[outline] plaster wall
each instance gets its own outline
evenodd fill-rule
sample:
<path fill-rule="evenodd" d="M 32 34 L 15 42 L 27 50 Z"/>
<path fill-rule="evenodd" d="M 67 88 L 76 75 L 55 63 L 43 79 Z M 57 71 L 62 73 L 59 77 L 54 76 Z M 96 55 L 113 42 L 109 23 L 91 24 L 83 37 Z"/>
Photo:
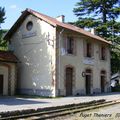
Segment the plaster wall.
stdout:
<path fill-rule="evenodd" d="M 66 95 L 65 80 L 65 70 L 66 66 L 70 66 L 74 67 L 75 71 L 74 76 L 73 93 L 73 95 L 84 95 L 86 94 L 85 83 L 85 77 L 82 76 L 82 73 L 85 72 L 86 69 L 89 68 L 91 69 L 93 73 L 92 75 L 91 90 L 91 94 L 101 93 L 100 78 L 100 72 L 101 70 L 105 70 L 107 74 L 106 82 L 107 81 L 105 88 L 105 92 L 109 92 L 110 90 L 110 56 L 109 45 L 104 43 L 81 35 L 68 30 L 64 30 L 64 33 L 63 31 L 61 35 L 60 33 L 61 29 L 58 29 L 57 34 L 57 46 L 59 46 L 59 40 L 60 42 L 60 46 L 61 46 L 57 55 L 57 82 L 58 80 L 57 90 L 59 95 Z M 64 48 L 63 42 L 64 44 L 65 39 L 67 39 L 67 36 L 71 36 L 74 38 L 76 45 L 75 50 L 76 48 L 76 52 L 75 55 L 67 55 L 69 54 L 62 55 L 61 52 L 61 48 Z M 91 58 L 86 58 L 84 55 L 84 43 L 87 39 L 88 40 L 92 42 L 94 50 L 94 56 Z M 100 60 L 100 47 L 101 45 L 105 45 L 106 47 L 107 59 L 105 60 Z"/>
<path fill-rule="evenodd" d="M 55 84 L 54 86 L 55 78 L 55 72 L 54 74 L 55 66 L 55 49 L 56 45 L 55 40 L 55 28 L 49 24 L 44 21 L 41 20 L 36 17 L 29 15 L 23 22 L 21 26 L 16 31 L 11 39 L 11 45 L 14 51 L 14 53 L 18 58 L 20 62 L 18 65 L 18 82 L 17 86 L 18 88 L 18 92 L 25 94 L 35 95 L 50 96 L 55 96 Z M 32 30 L 28 31 L 26 28 L 26 26 L 29 21 L 32 21 L 33 25 L 33 26 Z"/>

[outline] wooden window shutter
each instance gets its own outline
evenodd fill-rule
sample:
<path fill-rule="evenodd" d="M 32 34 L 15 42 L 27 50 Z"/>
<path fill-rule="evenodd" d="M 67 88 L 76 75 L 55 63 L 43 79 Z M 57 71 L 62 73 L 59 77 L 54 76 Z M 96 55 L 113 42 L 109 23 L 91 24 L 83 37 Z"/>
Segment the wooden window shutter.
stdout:
<path fill-rule="evenodd" d="M 75 46 L 75 42 L 73 38 L 74 37 L 67 37 L 66 44 L 66 49 L 68 54 L 74 54 L 75 50 L 74 52 Z"/>

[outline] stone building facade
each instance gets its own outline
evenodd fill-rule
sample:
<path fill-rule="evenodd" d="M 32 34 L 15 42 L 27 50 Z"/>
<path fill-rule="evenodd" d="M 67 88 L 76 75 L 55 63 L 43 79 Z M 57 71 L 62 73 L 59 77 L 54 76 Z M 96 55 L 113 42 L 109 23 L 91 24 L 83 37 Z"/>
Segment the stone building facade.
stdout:
<path fill-rule="evenodd" d="M 64 16 L 60 16 L 60 17 L 56 19 L 40 13 L 30 9 L 26 9 L 18 19 L 11 29 L 8 32 L 4 38 L 10 41 L 10 47 L 21 63 L 18 64 L 18 91 L 23 94 L 35 95 L 46 96 L 53 96 L 51 97 L 60 96 L 83 95 L 96 94 L 104 92 L 110 92 L 110 51 L 109 49 L 110 43 L 102 38 L 98 36 L 91 34 L 91 33 L 77 27 L 64 23 Z"/>

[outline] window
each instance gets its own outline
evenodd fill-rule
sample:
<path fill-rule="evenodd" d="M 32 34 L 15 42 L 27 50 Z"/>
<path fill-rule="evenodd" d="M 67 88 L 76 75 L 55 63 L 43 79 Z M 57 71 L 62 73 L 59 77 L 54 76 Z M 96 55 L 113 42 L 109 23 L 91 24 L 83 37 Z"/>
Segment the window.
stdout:
<path fill-rule="evenodd" d="M 100 55 L 101 54 L 100 58 L 102 59 L 100 60 L 106 60 L 106 48 L 103 46 L 101 46 L 101 48 L 100 53 L 101 51 Z"/>
<path fill-rule="evenodd" d="M 26 26 L 26 28 L 29 32 L 31 30 L 33 26 L 33 22 L 31 21 L 29 21 Z"/>
<path fill-rule="evenodd" d="M 73 37 L 67 37 L 67 44 L 66 42 L 67 46 L 66 44 L 66 50 L 67 54 L 74 54 L 74 50 L 75 48 L 74 47 L 75 45 Z"/>
<path fill-rule="evenodd" d="M 92 43 L 88 42 L 86 44 L 86 57 L 92 57 Z"/>

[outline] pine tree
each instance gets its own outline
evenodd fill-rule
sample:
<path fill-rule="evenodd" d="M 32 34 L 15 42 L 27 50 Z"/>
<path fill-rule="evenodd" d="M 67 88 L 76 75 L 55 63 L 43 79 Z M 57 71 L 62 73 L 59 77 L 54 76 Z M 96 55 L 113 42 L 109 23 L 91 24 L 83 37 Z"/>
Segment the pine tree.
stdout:
<path fill-rule="evenodd" d="M 5 17 L 5 8 L 0 7 L 0 29 L 1 27 L 1 23 L 4 23 Z"/>
<path fill-rule="evenodd" d="M 0 50 L 5 50 L 7 47 L 7 41 L 3 40 L 3 34 L 5 34 L 6 30 L 1 29 L 1 24 L 4 23 L 5 19 L 6 19 L 5 16 L 5 8 L 0 7 Z"/>
<path fill-rule="evenodd" d="M 74 24 L 79 27 L 86 28 L 90 28 L 88 29 L 95 28 L 96 32 L 97 35 L 101 36 L 110 41 L 112 41 L 113 44 L 111 48 L 112 51 L 111 52 L 112 57 L 111 60 L 112 73 L 114 73 L 118 71 L 119 70 L 120 72 L 120 21 L 119 23 L 116 19 L 119 17 L 120 13 L 120 0 L 79 0 L 79 2 L 77 2 L 76 6 L 73 11 L 76 16 L 78 17 L 78 20 L 71 24 Z"/>

